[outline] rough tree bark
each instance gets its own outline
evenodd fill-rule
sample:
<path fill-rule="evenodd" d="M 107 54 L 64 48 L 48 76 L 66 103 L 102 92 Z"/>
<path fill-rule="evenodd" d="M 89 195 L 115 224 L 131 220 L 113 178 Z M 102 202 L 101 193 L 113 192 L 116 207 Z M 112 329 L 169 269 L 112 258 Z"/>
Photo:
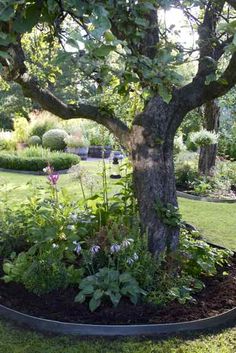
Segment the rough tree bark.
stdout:
<path fill-rule="evenodd" d="M 212 174 L 213 172 L 213 168 L 215 167 L 217 151 L 217 144 L 213 144 L 205 147 L 201 147 L 200 152 L 198 167 L 199 173 L 206 176 Z M 213 100 L 206 103 L 204 109 L 204 128 L 209 131 L 216 132 L 217 134 L 219 127 L 220 109 L 218 105 L 216 100 Z"/>
<path fill-rule="evenodd" d="M 166 250 L 169 252 L 174 251 L 178 245 L 178 240 L 179 230 L 177 226 L 172 227 L 168 225 L 158 216 L 156 207 L 158 202 L 165 206 L 169 204 L 178 207 L 176 192 L 173 157 L 173 146 L 174 132 L 169 129 L 171 121 L 173 121 L 174 113 L 173 106 L 164 103 L 161 97 L 155 97 L 149 103 L 144 113 L 136 117 L 131 133 L 130 139 L 133 165 L 134 169 L 134 182 L 136 194 L 138 200 L 141 222 L 143 229 L 148 235 L 148 240 L 149 250 L 154 254 L 158 255 Z"/>

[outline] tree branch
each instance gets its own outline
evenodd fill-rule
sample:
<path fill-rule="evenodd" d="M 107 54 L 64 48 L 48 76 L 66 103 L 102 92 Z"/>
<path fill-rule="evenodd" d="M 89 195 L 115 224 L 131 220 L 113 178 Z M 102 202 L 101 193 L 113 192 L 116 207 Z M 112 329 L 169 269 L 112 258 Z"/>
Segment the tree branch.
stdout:
<path fill-rule="evenodd" d="M 210 100 L 220 97 L 229 91 L 236 83 L 236 54 L 232 54 L 230 62 L 220 78 L 207 84 L 206 83 L 207 76 L 216 72 L 217 67 L 217 63 L 223 54 L 226 46 L 232 42 L 233 36 L 216 45 L 216 34 L 215 36 L 216 25 L 224 5 L 225 1 L 219 0 L 217 1 L 209 1 L 206 7 L 204 18 L 199 30 L 200 54 L 198 72 L 191 83 L 174 92 L 174 96 L 178 100 L 181 107 L 184 107 L 185 113 L 205 103 Z M 235 2 L 236 7 L 236 0 L 231 0 L 227 2 Z"/>
<path fill-rule="evenodd" d="M 59 99 L 54 95 L 47 89 L 41 88 L 38 83 L 35 79 L 30 77 L 26 71 L 25 73 L 14 80 L 21 85 L 23 92 L 25 96 L 32 99 L 40 104 L 42 108 L 61 118 L 66 120 L 71 119 L 88 119 L 103 125 L 119 139 L 122 144 L 127 146 L 128 142 L 129 134 L 129 128 L 120 120 L 116 118 L 105 112 L 101 112 L 98 107 L 86 104 L 72 105 L 66 104 Z"/>
<path fill-rule="evenodd" d="M 8 48 L 6 48 L 6 52 L 11 55 L 11 61 L 10 66 L 7 60 L 2 60 L 2 64 L 4 68 L 4 80 L 13 81 L 17 83 L 21 86 L 25 96 L 32 99 L 40 104 L 42 108 L 63 119 L 75 119 L 79 118 L 88 119 L 103 125 L 119 139 L 122 145 L 128 146 L 129 134 L 130 131 L 126 124 L 106 111 L 101 111 L 98 107 L 87 104 L 69 105 L 63 102 L 58 98 L 48 89 L 42 88 L 37 80 L 29 75 L 27 68 L 24 62 L 25 60 L 24 52 L 21 46 L 21 39 L 19 35 L 17 44 L 12 45 Z"/>

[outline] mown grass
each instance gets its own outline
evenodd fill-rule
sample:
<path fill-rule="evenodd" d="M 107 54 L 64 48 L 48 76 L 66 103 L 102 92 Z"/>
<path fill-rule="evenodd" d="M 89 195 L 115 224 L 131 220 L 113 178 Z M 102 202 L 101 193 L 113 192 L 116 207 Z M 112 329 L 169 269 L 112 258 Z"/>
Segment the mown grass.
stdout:
<path fill-rule="evenodd" d="M 230 329 L 214 334 L 210 334 L 193 338 L 172 338 L 164 340 L 158 340 L 145 339 L 140 340 L 136 339 L 120 339 L 110 340 L 89 338 L 85 339 L 73 337 L 50 337 L 35 333 L 27 330 L 14 327 L 10 324 L 2 321 L 0 324 L 0 353 L 236 353 L 236 329 Z"/>
<path fill-rule="evenodd" d="M 18 328 L 4 321 L 0 321 L 0 353 L 236 353 L 236 328 L 228 329 L 218 333 L 192 338 L 185 339 L 181 338 L 173 338 L 162 341 L 155 341 L 150 339 L 141 341 L 136 339 L 116 340 L 112 341 L 101 339 L 85 339 L 69 337 L 50 337 L 38 334 L 28 330 Z M 208 203 L 183 199 L 179 199 L 180 209 L 184 219 L 198 227 L 208 239 L 214 242 L 231 248 L 236 250 L 236 221 L 235 217 L 236 209 L 236 204 L 230 204 Z M 29 193 L 29 187 L 28 183 L 32 182 L 34 186 L 43 187 L 47 184 L 45 176 L 37 176 L 0 172 L 0 178 L 4 178 L 7 182 L 9 198 L 12 202 L 16 202 L 27 197 Z M 70 179 L 70 175 L 62 175 L 60 178 L 60 187 L 66 187 L 71 194 L 80 197 L 79 185 Z M 92 175 L 96 175 L 98 168 L 97 162 L 83 162 L 82 164 L 89 170 Z"/>

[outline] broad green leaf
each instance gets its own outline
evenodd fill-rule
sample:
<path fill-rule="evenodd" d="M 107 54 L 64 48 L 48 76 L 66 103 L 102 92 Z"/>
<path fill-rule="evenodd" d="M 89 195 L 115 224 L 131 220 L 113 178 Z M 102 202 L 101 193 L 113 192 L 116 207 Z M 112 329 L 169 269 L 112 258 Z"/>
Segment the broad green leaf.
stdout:
<path fill-rule="evenodd" d="M 36 4 L 31 5 L 26 8 L 25 13 L 21 14 L 21 16 L 20 16 L 14 20 L 13 27 L 13 28 L 16 32 L 23 33 L 31 31 L 34 26 L 38 23 L 41 13 L 41 8 Z"/>
<path fill-rule="evenodd" d="M 86 298 L 84 294 L 82 292 L 78 292 L 80 293 L 75 297 L 74 301 L 76 302 L 83 303 L 84 302 Z"/>
<path fill-rule="evenodd" d="M 14 10 L 12 6 L 10 6 L 6 7 L 1 13 L 0 11 L 0 20 L 2 21 L 6 21 L 6 22 L 10 20 L 14 15 Z"/>
<path fill-rule="evenodd" d="M 101 46 L 95 50 L 94 49 L 94 54 L 98 57 L 105 57 L 112 51 L 117 47 L 110 45 L 103 45 Z"/>
<path fill-rule="evenodd" d="M 101 304 L 101 300 L 100 299 L 96 300 L 94 297 L 90 300 L 89 304 L 89 308 L 92 312 L 96 310 L 100 305 Z"/>
<path fill-rule="evenodd" d="M 9 53 L 2 51 L 0 51 L 0 57 L 4 58 L 5 59 L 10 58 L 10 57 Z"/>

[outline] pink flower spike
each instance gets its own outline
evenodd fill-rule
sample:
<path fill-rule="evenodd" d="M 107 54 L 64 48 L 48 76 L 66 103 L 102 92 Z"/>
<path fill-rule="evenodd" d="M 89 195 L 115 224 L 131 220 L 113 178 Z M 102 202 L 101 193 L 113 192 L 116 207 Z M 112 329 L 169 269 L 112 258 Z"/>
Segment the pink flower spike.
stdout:
<path fill-rule="evenodd" d="M 55 174 L 48 175 L 48 177 L 47 177 L 50 183 L 55 186 L 57 183 L 59 178 L 59 174 L 57 173 L 53 173 Z"/>

